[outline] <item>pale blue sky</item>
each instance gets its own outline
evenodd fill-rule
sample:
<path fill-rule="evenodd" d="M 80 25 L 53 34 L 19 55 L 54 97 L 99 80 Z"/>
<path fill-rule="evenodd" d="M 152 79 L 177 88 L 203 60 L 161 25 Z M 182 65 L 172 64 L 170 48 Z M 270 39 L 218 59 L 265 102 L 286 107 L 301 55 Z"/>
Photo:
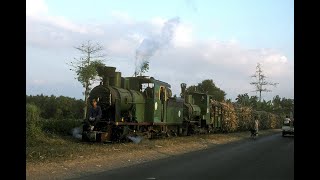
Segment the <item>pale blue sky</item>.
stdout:
<path fill-rule="evenodd" d="M 52 0 L 46 1 L 50 9 L 50 14 L 58 16 L 63 16 L 67 17 L 71 20 L 79 22 L 94 21 L 101 23 L 106 22 L 111 19 L 110 12 L 115 11 L 126 12 L 132 19 L 143 21 L 157 16 L 168 19 L 172 17 L 179 16 L 182 20 L 193 24 L 197 29 L 196 37 L 204 39 L 210 37 L 215 37 L 224 40 L 228 40 L 233 37 L 250 48 L 261 47 L 261 46 L 280 49 L 286 51 L 290 57 L 293 53 L 294 19 L 294 0 L 200 0 L 196 1 L 190 0 L 124 0 L 120 1 L 102 0 L 82 1 L 84 0 Z"/>
<path fill-rule="evenodd" d="M 76 52 L 71 48 L 83 40 L 91 39 L 98 40 L 108 48 L 107 39 L 117 40 L 127 36 L 129 32 L 143 35 L 143 31 L 149 32 L 160 28 L 151 25 L 151 21 L 156 18 L 167 20 L 174 17 L 179 17 L 182 24 L 188 37 L 192 37 L 191 47 L 197 48 L 200 44 L 209 44 L 213 46 L 211 40 L 224 43 L 235 41 L 237 45 L 237 50 L 230 50 L 230 54 L 241 51 L 240 55 L 249 60 L 253 55 L 248 52 L 259 51 L 261 55 L 264 48 L 271 52 L 266 56 L 271 58 L 265 62 L 273 62 L 274 67 L 268 66 L 270 70 L 269 74 L 284 72 L 283 81 L 287 83 L 285 79 L 291 76 L 290 83 L 276 92 L 272 93 L 269 98 L 277 94 L 293 98 L 294 24 L 294 0 L 166 0 L 125 0 L 120 1 L 102 0 L 93 0 L 89 1 L 79 0 L 27 0 L 27 94 L 36 94 L 46 90 L 50 93 L 56 93 L 50 90 L 55 82 L 60 83 L 61 87 L 55 95 L 66 95 L 81 98 L 81 88 L 75 80 L 72 87 L 67 86 L 71 81 L 70 72 L 66 72 L 65 60 L 77 56 Z M 220 82 L 216 80 L 217 84 L 223 84 L 228 97 L 234 99 L 237 93 L 243 93 L 249 89 L 240 90 L 238 85 L 233 89 L 232 84 L 226 85 L 227 80 L 237 81 L 230 73 L 225 76 L 221 74 L 215 75 L 225 79 Z M 90 29 L 90 24 L 97 24 L 105 35 L 82 34 L 76 31 L 79 26 Z M 110 48 L 111 59 L 117 59 L 120 64 L 123 59 L 130 59 L 133 55 L 125 56 L 126 50 L 121 56 Z M 284 56 L 288 65 L 283 66 L 292 69 L 282 69 L 274 62 L 281 62 L 273 58 Z M 183 57 L 178 53 L 184 53 L 183 49 L 176 47 L 172 57 Z M 125 49 L 129 49 L 138 45 L 127 42 L 119 46 Z M 188 57 L 194 56 L 194 60 L 203 57 L 196 52 Z M 221 48 L 217 54 L 223 52 L 223 58 L 229 50 Z M 225 68 L 225 64 L 218 68 L 216 63 L 213 63 L 218 72 Z M 115 18 L 128 18 L 129 23 Z M 155 55 L 151 61 L 162 58 L 158 55 Z M 162 51 L 162 56 L 167 56 L 170 52 Z M 104 40 L 100 38 L 104 35 L 111 37 Z M 232 60 L 221 58 L 220 61 L 227 62 Z M 255 70 L 251 62 L 249 70 Z M 194 83 L 198 80 L 190 80 L 189 84 Z M 279 79 L 273 79 L 281 82 L 281 74 Z M 54 75 L 48 72 L 59 72 Z M 244 68 L 238 72 L 245 72 Z M 75 87 L 80 88 L 72 92 Z M 179 79 L 178 81 L 185 81 L 185 79 Z M 49 39 L 54 36 L 54 41 Z M 157 60 L 157 65 L 162 66 Z M 111 62 L 116 66 L 118 63 Z M 166 76 L 159 76 L 160 79 Z M 61 41 L 56 40 L 61 37 Z M 182 43 L 184 38 L 182 35 Z M 69 45 L 70 49 L 66 49 Z"/>

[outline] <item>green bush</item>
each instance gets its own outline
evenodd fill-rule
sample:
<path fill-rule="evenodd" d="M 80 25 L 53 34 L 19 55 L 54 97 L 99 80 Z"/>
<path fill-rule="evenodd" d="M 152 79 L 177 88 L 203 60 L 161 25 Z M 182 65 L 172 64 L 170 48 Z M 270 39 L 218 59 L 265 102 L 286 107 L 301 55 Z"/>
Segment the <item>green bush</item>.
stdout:
<path fill-rule="evenodd" d="M 75 119 L 82 118 L 83 116 L 85 104 L 83 100 L 80 99 L 78 100 L 74 98 L 62 96 L 57 97 L 53 95 L 49 96 L 45 96 L 43 94 L 34 96 L 30 95 L 30 96 L 26 95 L 26 103 L 32 103 L 39 107 L 41 107 L 40 116 L 42 118 L 48 119 L 52 118 L 57 119 Z"/>
<path fill-rule="evenodd" d="M 70 119 L 43 119 L 42 122 L 42 130 L 48 133 L 52 133 L 62 135 L 72 135 L 72 132 L 71 132 L 73 128 L 78 127 L 82 125 L 82 120 Z"/>
<path fill-rule="evenodd" d="M 32 104 L 26 104 L 26 132 L 27 138 L 32 138 L 37 137 L 41 135 L 42 135 L 40 119 L 40 111 L 38 107 L 36 105 Z"/>

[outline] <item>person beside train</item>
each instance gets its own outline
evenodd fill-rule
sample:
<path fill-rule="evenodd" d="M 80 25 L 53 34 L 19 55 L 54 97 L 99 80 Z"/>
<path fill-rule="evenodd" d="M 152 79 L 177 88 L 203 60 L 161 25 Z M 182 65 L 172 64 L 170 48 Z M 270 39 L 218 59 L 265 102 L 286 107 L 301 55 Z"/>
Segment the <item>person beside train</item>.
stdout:
<path fill-rule="evenodd" d="M 258 135 L 259 131 L 259 122 L 257 118 L 256 117 L 254 127 L 256 135 Z"/>
<path fill-rule="evenodd" d="M 253 123 L 251 124 L 250 129 L 249 129 L 251 133 L 251 137 L 256 136 L 258 135 L 259 129 L 259 123 L 257 115 L 254 115 Z"/>
<path fill-rule="evenodd" d="M 90 130 L 93 130 L 96 125 L 100 120 L 102 116 L 102 112 L 101 107 L 97 105 L 97 100 L 95 99 L 92 100 L 92 105 L 89 111 L 89 118 L 87 122 L 87 126 L 88 125 Z"/>

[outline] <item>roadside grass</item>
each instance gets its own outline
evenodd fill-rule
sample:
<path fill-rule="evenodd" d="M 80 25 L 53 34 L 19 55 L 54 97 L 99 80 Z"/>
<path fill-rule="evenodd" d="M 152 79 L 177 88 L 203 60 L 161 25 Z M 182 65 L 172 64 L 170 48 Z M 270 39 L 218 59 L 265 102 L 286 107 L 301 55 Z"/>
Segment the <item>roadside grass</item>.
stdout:
<path fill-rule="evenodd" d="M 249 138 L 250 134 L 249 132 L 241 132 L 225 134 L 219 134 L 197 135 L 182 137 L 174 137 L 162 139 L 153 139 L 155 140 L 143 139 L 138 145 L 131 142 L 127 143 L 116 143 L 112 144 L 94 143 L 83 142 L 71 136 L 63 136 L 44 132 L 41 136 L 31 138 L 27 138 L 26 157 L 27 163 L 38 163 L 58 162 L 82 158 L 98 158 L 105 155 L 111 156 L 119 152 L 124 153 L 135 151 L 140 151 L 142 152 L 147 149 L 156 150 L 160 152 L 175 154 L 192 150 L 201 149 L 208 147 L 212 145 L 216 145 L 238 140 L 242 139 Z M 276 132 L 275 128 L 274 129 L 260 131 L 260 136 L 261 136 Z"/>
<path fill-rule="evenodd" d="M 221 144 L 250 137 L 250 132 L 236 132 L 225 134 L 219 134 L 197 135 L 182 137 L 173 137 L 162 139 L 156 139 L 152 140 L 144 139 L 138 144 L 130 143 L 107 144 L 99 143 L 90 143 L 82 142 L 71 135 L 73 128 L 81 127 L 81 120 L 69 119 L 44 119 L 40 118 L 40 109 L 33 104 L 26 104 L 26 160 L 27 164 L 47 163 L 54 162 L 62 162 L 70 160 L 75 160 L 79 158 L 83 159 L 100 158 L 106 156 L 119 156 L 119 151 L 122 154 L 129 154 L 135 153 L 135 156 L 143 156 L 146 150 L 151 150 L 164 155 L 172 155 L 202 149 L 214 145 Z M 273 129 L 260 131 L 260 136 L 274 131 Z"/>
<path fill-rule="evenodd" d="M 150 161 L 208 148 L 217 145 L 239 140 L 244 139 L 249 139 L 250 132 L 236 132 L 238 133 L 220 134 L 198 135 L 183 137 L 175 137 L 163 139 L 153 139 L 155 140 L 143 139 L 139 144 L 129 143 L 106 144 L 100 143 L 86 143 L 74 138 L 71 136 L 59 136 L 52 134 L 47 134 L 35 140 L 27 146 L 27 158 L 26 171 L 27 179 L 60 179 L 81 177 L 91 173 L 95 173 L 116 168 L 125 167 Z M 259 135 L 260 137 L 279 132 L 279 129 L 261 130 Z"/>

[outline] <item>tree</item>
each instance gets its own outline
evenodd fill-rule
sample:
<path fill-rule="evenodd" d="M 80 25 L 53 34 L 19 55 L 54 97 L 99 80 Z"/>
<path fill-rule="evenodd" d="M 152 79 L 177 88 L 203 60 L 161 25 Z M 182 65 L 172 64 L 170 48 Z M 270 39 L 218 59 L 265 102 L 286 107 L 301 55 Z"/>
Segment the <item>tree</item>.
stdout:
<path fill-rule="evenodd" d="M 150 62 L 147 61 L 143 62 L 143 63 L 140 69 L 140 76 L 143 76 L 141 75 L 149 70 L 149 63 Z"/>
<path fill-rule="evenodd" d="M 137 75 L 143 76 L 142 75 L 144 74 L 142 73 L 148 72 L 149 68 L 149 61 L 143 61 L 139 68 L 136 68 L 135 72 L 134 73 L 135 78 Z"/>
<path fill-rule="evenodd" d="M 280 114 L 281 110 L 282 110 L 281 103 L 281 97 L 280 99 L 279 95 L 276 95 L 273 99 L 272 101 L 273 105 L 273 111 L 276 113 Z"/>
<path fill-rule="evenodd" d="M 250 99 L 247 93 L 243 94 L 239 94 L 236 99 L 236 101 L 237 103 L 242 105 L 243 106 L 249 106 L 250 104 Z"/>
<path fill-rule="evenodd" d="M 258 105 L 257 106 L 258 102 L 258 97 L 256 96 L 251 96 L 249 100 L 250 102 L 251 107 L 255 109 L 256 109 Z"/>
<path fill-rule="evenodd" d="M 289 116 L 293 115 L 294 109 L 294 99 L 292 99 L 282 98 L 280 105 L 281 105 L 282 111 L 284 114 Z"/>
<path fill-rule="evenodd" d="M 187 94 L 189 92 L 199 92 L 208 94 L 213 96 L 215 100 L 219 101 L 223 101 L 225 98 L 226 93 L 215 85 L 212 79 L 206 79 L 208 80 L 204 80 L 200 83 L 197 84 L 199 85 L 194 85 L 187 88 L 186 90 Z"/>
<path fill-rule="evenodd" d="M 266 101 L 264 100 L 262 101 L 260 103 L 260 100 L 257 104 L 257 110 L 260 111 L 272 112 L 273 111 L 273 107 L 271 99 L 270 101 Z"/>
<path fill-rule="evenodd" d="M 83 91 L 84 97 L 85 106 L 84 111 L 84 118 L 86 118 L 87 113 L 88 101 L 87 103 L 88 99 L 89 92 L 91 88 L 90 87 L 97 79 L 97 70 L 96 70 L 98 66 L 104 66 L 103 61 L 104 60 L 106 55 L 102 54 L 103 48 L 100 44 L 96 43 L 97 44 L 94 44 L 89 41 L 85 42 L 87 43 L 83 43 L 81 46 L 73 47 L 76 49 L 80 51 L 81 55 L 79 59 L 75 58 L 74 57 L 75 61 L 71 62 L 71 64 L 68 64 L 73 68 L 69 70 L 71 70 L 75 72 L 77 77 L 74 79 L 76 79 L 82 84 L 84 88 L 84 93 Z"/>
<path fill-rule="evenodd" d="M 255 74 L 250 77 L 256 78 L 256 81 L 250 83 L 250 84 L 255 86 L 255 91 L 253 92 L 259 92 L 259 102 L 261 102 L 261 92 L 271 92 L 271 90 L 265 88 L 265 86 L 269 85 L 276 86 L 278 83 L 267 82 L 265 79 L 267 78 L 263 73 L 262 68 L 261 70 L 261 65 L 259 62 L 256 67 L 256 71 Z"/>

